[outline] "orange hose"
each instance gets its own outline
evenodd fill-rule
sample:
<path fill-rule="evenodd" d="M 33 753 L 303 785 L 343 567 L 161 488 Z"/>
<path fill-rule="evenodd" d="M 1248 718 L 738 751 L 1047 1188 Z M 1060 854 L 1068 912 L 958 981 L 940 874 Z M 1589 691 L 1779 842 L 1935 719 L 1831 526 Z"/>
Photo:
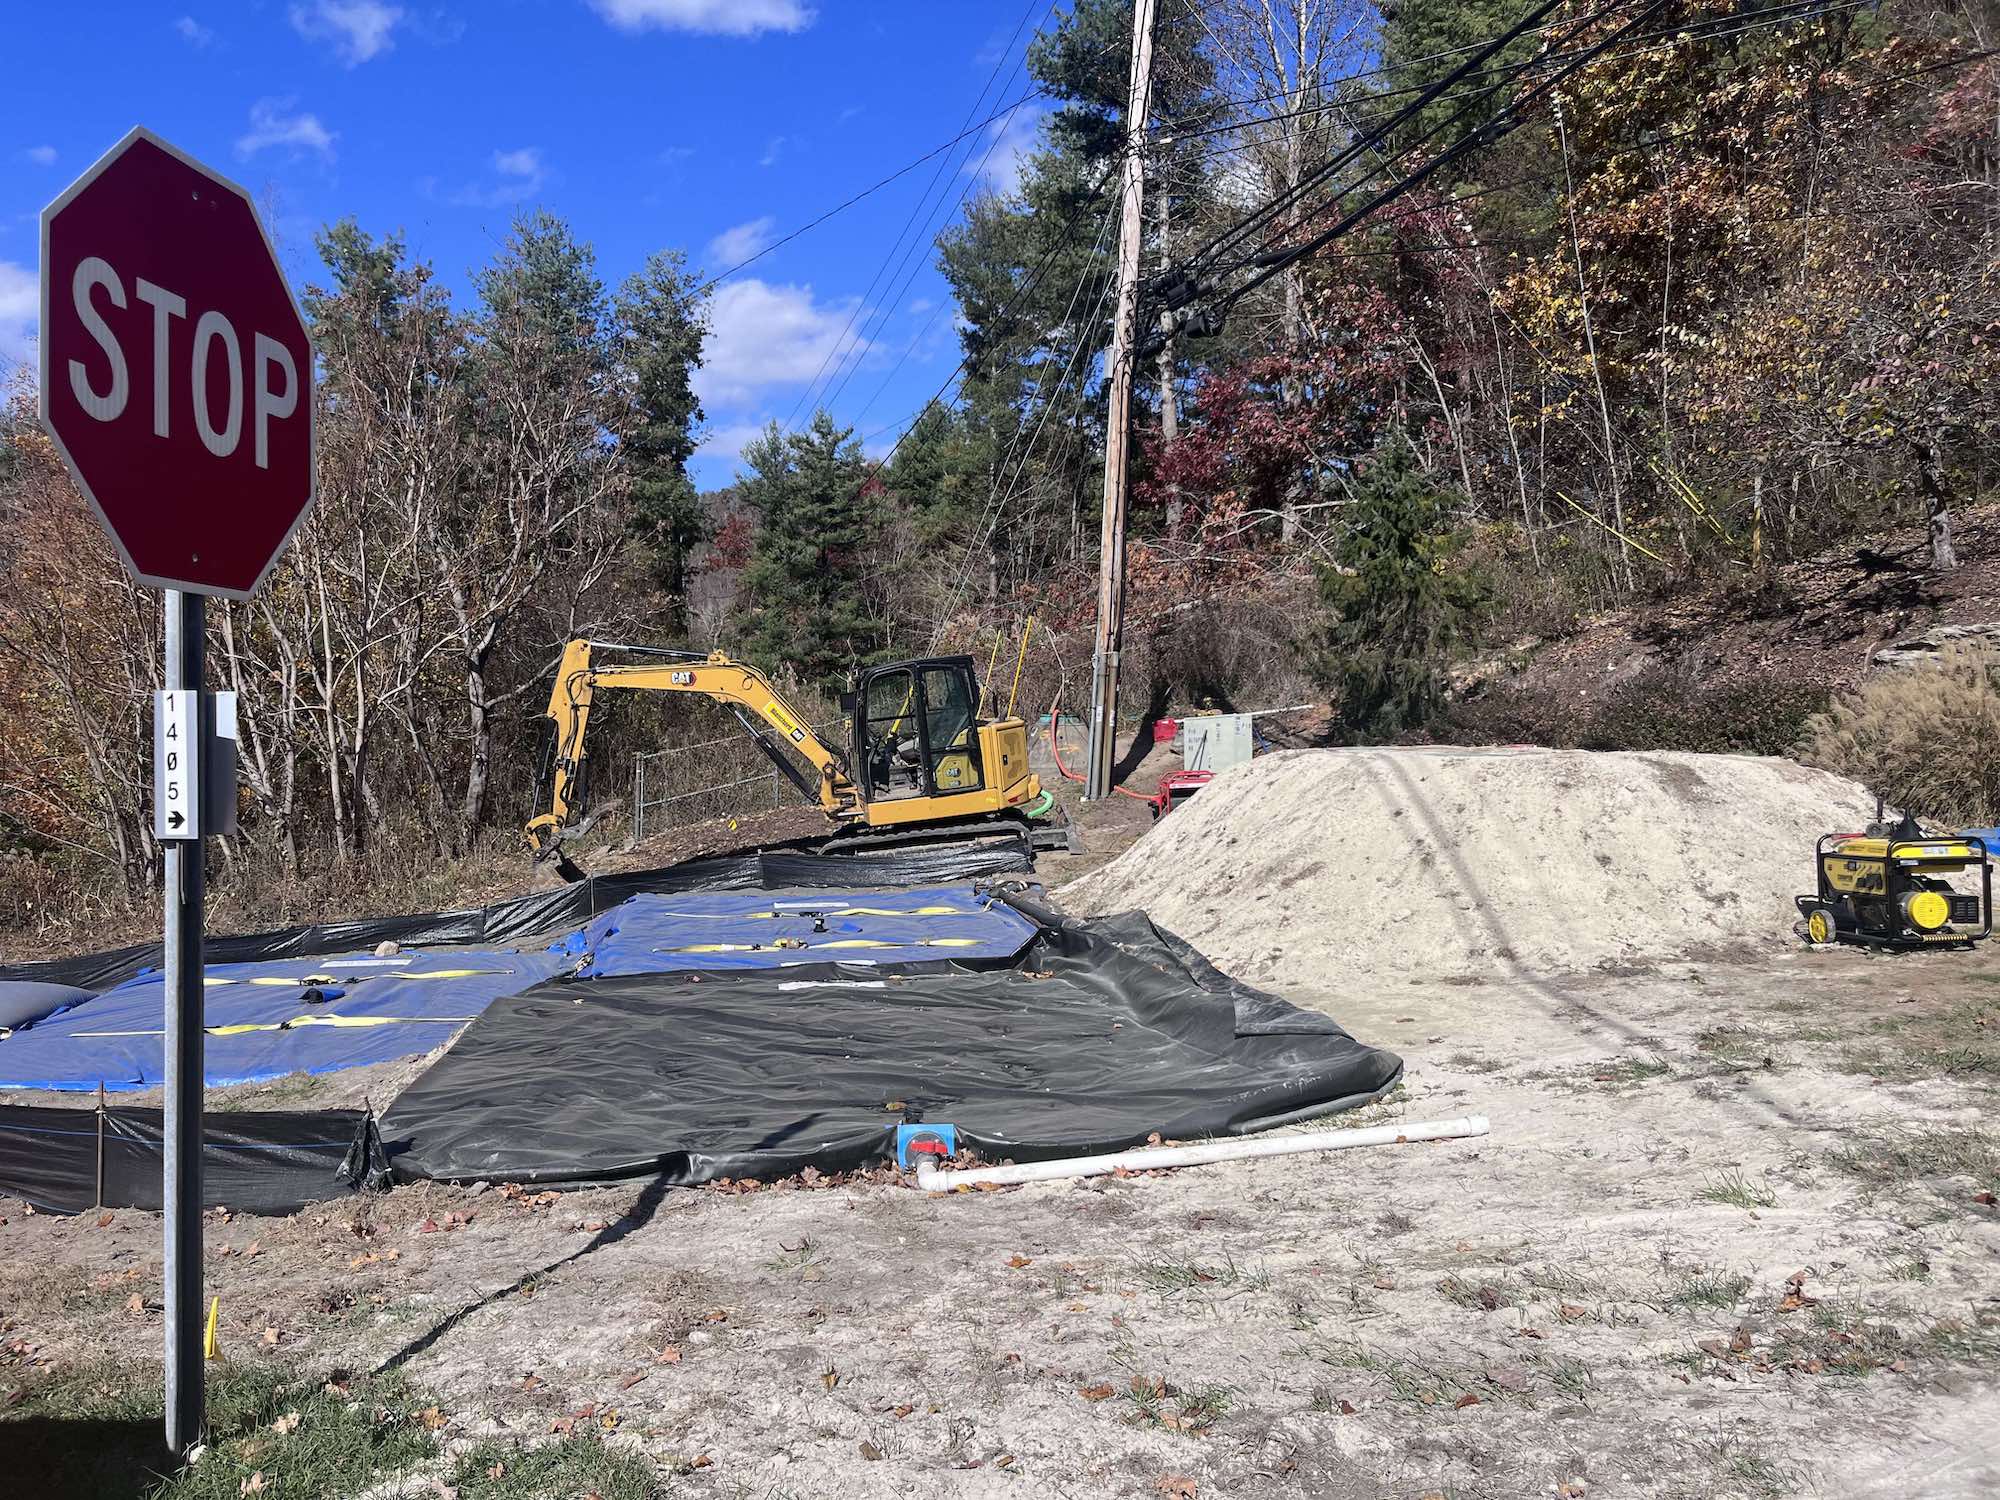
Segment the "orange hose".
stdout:
<path fill-rule="evenodd" d="M 1060 696 L 1051 707 L 1050 745 L 1055 765 L 1062 776 L 1073 782 L 1081 782 L 1085 778 L 1072 772 L 1063 764 L 1060 752 L 1058 736 L 1060 717 Z M 1112 791 L 1151 804 L 1155 799 L 1115 784 Z"/>

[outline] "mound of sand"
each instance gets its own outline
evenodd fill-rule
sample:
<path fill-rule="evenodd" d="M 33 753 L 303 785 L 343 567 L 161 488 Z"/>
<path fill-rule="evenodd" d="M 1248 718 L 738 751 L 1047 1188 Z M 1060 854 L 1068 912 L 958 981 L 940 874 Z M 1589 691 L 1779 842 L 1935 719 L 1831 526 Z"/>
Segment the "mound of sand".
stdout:
<path fill-rule="evenodd" d="M 1793 941 L 1794 895 L 1810 890 L 1813 840 L 1823 832 L 1860 830 L 1874 815 L 1874 800 L 1856 783 L 1782 759 L 1695 753 L 1429 749 L 1281 751 L 1225 772 L 1112 863 L 1056 892 L 1067 910 L 1087 915 L 1140 907 L 1226 970 L 1247 980 L 1320 989 L 1381 979 L 1509 977 L 1645 965 Z"/>

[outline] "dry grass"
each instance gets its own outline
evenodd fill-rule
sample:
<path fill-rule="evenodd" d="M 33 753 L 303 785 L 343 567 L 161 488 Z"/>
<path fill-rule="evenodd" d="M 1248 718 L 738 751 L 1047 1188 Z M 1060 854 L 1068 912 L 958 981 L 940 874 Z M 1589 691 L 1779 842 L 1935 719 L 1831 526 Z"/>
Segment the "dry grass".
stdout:
<path fill-rule="evenodd" d="M 2000 650 L 1983 643 L 1947 642 L 1937 665 L 1885 670 L 1871 675 L 1857 692 L 1845 695 L 1808 721 L 1797 752 L 1800 760 L 1856 779 L 1894 806 L 1924 817 L 1956 824 L 1989 824 L 2000 814 Z"/>

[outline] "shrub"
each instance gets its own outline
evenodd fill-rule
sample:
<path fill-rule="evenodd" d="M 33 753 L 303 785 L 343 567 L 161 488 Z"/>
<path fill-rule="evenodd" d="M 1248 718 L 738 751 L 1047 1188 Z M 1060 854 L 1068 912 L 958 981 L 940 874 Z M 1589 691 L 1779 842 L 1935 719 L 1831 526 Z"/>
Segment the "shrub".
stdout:
<path fill-rule="evenodd" d="M 2000 650 L 1983 643 L 1947 642 L 1936 663 L 1880 671 L 1807 722 L 1795 752 L 1802 761 L 1857 779 L 1891 805 L 1920 817 L 1955 824 L 1990 824 L 2000 817 Z"/>
<path fill-rule="evenodd" d="M 1526 743 L 1598 750 L 1664 750 L 1708 753 L 1791 754 L 1810 718 L 1828 705 L 1825 690 L 1787 676 L 1759 675 L 1706 684 L 1686 670 L 1663 666 L 1641 671 L 1594 702 L 1580 705 L 1574 695 L 1552 690 L 1524 690 L 1500 686 L 1449 706 L 1433 728 L 1436 739 L 1459 743 Z"/>

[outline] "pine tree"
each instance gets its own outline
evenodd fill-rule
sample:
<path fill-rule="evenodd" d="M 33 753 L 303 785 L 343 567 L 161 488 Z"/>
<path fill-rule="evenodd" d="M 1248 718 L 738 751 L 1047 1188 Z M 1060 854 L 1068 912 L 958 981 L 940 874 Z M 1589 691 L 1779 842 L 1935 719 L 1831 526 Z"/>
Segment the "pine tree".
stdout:
<path fill-rule="evenodd" d="M 1428 718 L 1442 699 L 1444 661 L 1470 639 L 1488 597 L 1482 581 L 1458 556 L 1466 535 L 1455 527 L 1443 494 L 1425 478 L 1408 439 L 1398 434 L 1353 483 L 1354 498 L 1335 552 L 1336 564 L 1320 571 L 1320 594 L 1327 613 L 1317 675 L 1336 690 L 1336 711 L 1348 731 L 1364 739 L 1389 737 Z"/>
<path fill-rule="evenodd" d="M 657 254 L 620 289 L 615 305 L 621 364 L 630 387 L 634 421 L 622 444 L 630 476 L 631 533 L 645 553 L 648 576 L 659 594 L 667 628 L 677 634 L 686 630 L 689 558 L 709 534 L 705 516 L 687 465 L 696 448 L 695 430 L 704 416 L 690 379 L 699 364 L 704 331 L 696 281 L 678 252 Z"/>
<path fill-rule="evenodd" d="M 745 653 L 763 668 L 785 668 L 829 696 L 840 691 L 854 668 L 882 659 L 888 631 L 867 597 L 880 494 L 851 429 L 841 430 L 820 410 L 807 431 L 784 436 L 774 424 L 743 453 L 750 472 L 740 480 L 740 491 L 757 515 L 758 525 L 742 584 L 746 606 L 740 631 Z"/>

